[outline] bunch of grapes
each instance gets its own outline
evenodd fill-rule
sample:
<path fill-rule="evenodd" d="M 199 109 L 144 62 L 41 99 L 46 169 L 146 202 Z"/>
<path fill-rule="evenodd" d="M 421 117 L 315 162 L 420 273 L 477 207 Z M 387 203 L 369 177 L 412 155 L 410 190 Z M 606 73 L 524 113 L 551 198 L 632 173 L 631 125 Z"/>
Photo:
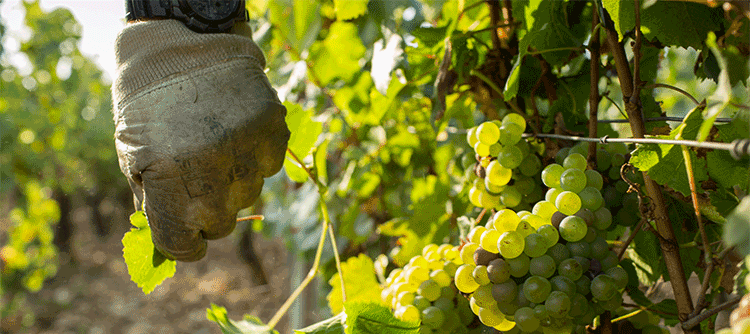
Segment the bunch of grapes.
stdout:
<path fill-rule="evenodd" d="M 421 320 L 420 333 L 469 333 L 468 326 L 474 322 L 476 318 L 472 312 L 468 300 L 459 295 L 453 280 L 456 271 L 462 263 L 459 253 L 458 247 L 447 244 L 439 245 L 431 244 L 424 247 L 421 255 L 413 257 L 403 268 L 393 269 L 385 281 L 387 286 L 383 291 L 381 297 L 392 309 L 397 318 L 407 321 Z"/>
<path fill-rule="evenodd" d="M 469 198 L 472 204 L 478 207 L 489 209 L 515 208 L 524 203 L 532 203 L 541 198 L 541 188 L 536 185 L 533 176 L 537 174 L 541 168 L 542 162 L 535 154 L 531 153 L 532 148 L 527 141 L 522 139 L 522 135 L 526 127 L 526 122 L 520 114 L 508 114 L 500 121 L 496 120 L 485 122 L 476 127 L 470 129 L 467 134 L 467 141 L 474 149 L 481 172 L 469 174 L 469 178 L 472 184 L 469 194 Z"/>
<path fill-rule="evenodd" d="M 619 260 L 616 253 L 611 250 L 603 235 L 612 222 L 611 213 L 606 209 L 601 195 L 602 177 L 598 172 L 586 169 L 586 160 L 581 154 L 573 153 L 564 159 L 563 163 L 547 166 L 542 173 L 542 180 L 550 189 L 543 200 L 536 203 L 531 212 L 502 209 L 496 212 L 484 226 L 475 226 L 468 235 L 468 240 L 459 253 L 463 264 L 457 269 L 454 277 L 458 290 L 469 296 L 471 309 L 485 325 L 504 331 L 536 332 L 543 329 L 570 333 L 576 325 L 586 325 L 603 312 L 616 310 L 622 303 L 622 291 L 627 284 L 628 276 L 625 270 L 618 266 Z"/>

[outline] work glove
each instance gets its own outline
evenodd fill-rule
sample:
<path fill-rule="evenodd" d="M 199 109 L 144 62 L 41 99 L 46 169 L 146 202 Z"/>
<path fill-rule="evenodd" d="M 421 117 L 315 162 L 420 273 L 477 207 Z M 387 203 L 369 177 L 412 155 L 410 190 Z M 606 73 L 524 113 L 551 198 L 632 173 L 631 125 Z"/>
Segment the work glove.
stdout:
<path fill-rule="evenodd" d="M 261 51 L 251 38 L 237 34 L 205 34 L 193 32 L 177 20 L 154 20 L 129 24 L 119 35 L 116 42 L 117 75 L 112 86 L 115 129 L 115 142 L 120 168 L 127 178 L 134 194 L 136 210 L 144 210 L 149 222 L 155 247 L 168 258 L 181 261 L 197 261 L 205 256 L 208 240 L 225 237 L 234 230 L 237 211 L 252 205 L 259 195 L 265 178 L 277 173 L 282 165 L 290 133 L 285 122 L 286 111 L 264 73 L 265 59 Z M 248 36 L 249 29 L 243 22 L 233 28 Z"/>

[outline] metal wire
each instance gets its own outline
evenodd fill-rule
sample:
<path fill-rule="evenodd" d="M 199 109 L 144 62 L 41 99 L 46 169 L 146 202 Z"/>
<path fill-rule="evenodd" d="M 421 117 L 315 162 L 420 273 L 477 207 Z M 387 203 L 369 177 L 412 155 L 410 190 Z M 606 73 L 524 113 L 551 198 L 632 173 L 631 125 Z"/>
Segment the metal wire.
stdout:
<path fill-rule="evenodd" d="M 597 142 L 603 144 L 620 142 L 621 143 L 656 144 L 678 145 L 719 150 L 729 151 L 734 159 L 739 160 L 746 155 L 750 156 L 750 139 L 736 139 L 730 143 L 716 142 L 703 142 L 688 140 L 658 139 L 656 138 L 610 138 L 606 136 L 599 138 L 592 138 L 576 136 L 571 136 L 552 134 L 525 134 L 522 136 L 526 138 L 530 137 L 547 138 L 568 140 L 588 142 Z"/>

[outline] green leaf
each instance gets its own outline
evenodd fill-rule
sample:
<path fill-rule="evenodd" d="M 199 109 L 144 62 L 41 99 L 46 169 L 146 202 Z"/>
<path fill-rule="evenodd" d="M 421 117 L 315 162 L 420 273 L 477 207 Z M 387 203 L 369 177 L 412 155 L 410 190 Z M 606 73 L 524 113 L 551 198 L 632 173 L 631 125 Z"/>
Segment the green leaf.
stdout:
<path fill-rule="evenodd" d="M 444 41 L 448 30 L 448 25 L 441 27 L 419 27 L 415 29 L 410 32 L 419 42 L 427 47 L 432 47 Z"/>
<path fill-rule="evenodd" d="M 317 323 L 301 329 L 293 331 L 296 334 L 345 334 L 345 329 L 346 313 L 342 311 L 336 315 L 330 318 L 324 320 Z"/>
<path fill-rule="evenodd" d="M 678 319 L 678 313 L 679 313 L 675 299 L 665 299 L 649 308 L 649 309 L 653 310 L 657 312 L 664 318 L 673 320 Z"/>
<path fill-rule="evenodd" d="M 645 231 L 640 231 L 633 240 L 632 245 L 627 251 L 630 258 L 633 262 L 638 279 L 643 284 L 649 286 L 653 285 L 662 274 L 661 269 L 662 253 L 658 241 L 654 235 Z"/>
<path fill-rule="evenodd" d="M 377 304 L 382 302 L 380 295 L 382 291 L 375 275 L 374 263 L 366 254 L 359 254 L 359 256 L 350 258 L 345 262 L 341 264 L 344 278 L 344 282 L 346 286 L 347 302 L 358 301 Z M 328 282 L 333 288 L 326 298 L 333 313 L 340 313 L 344 308 L 342 297 L 340 274 L 336 273 Z"/>
<path fill-rule="evenodd" d="M 397 319 L 387 307 L 381 304 L 361 302 L 357 301 L 349 301 L 345 304 L 346 322 L 346 334 L 419 334 L 419 322 L 407 322 Z"/>
<path fill-rule="evenodd" d="M 740 203 L 731 214 L 726 217 L 726 223 L 724 227 L 724 235 L 723 239 L 727 246 L 727 247 L 734 246 L 741 255 L 746 255 L 750 254 L 750 196 L 745 196 Z"/>
<path fill-rule="evenodd" d="M 329 34 L 324 40 L 313 45 L 310 52 L 312 64 L 312 71 L 323 86 L 327 85 L 335 79 L 351 80 L 361 69 L 359 61 L 365 55 L 366 49 L 358 35 L 357 26 L 349 22 L 336 21 L 329 28 Z"/>
<path fill-rule="evenodd" d="M 304 160 L 310 153 L 318 137 L 322 131 L 322 123 L 313 120 L 314 115 L 312 110 L 303 110 L 300 105 L 289 102 L 283 102 L 287 109 L 286 122 L 291 134 L 288 144 L 288 149 L 292 151 L 300 160 Z M 302 167 L 295 160 L 287 151 L 284 166 L 288 176 L 295 182 L 305 182 L 308 176 Z"/>
<path fill-rule="evenodd" d="M 651 4 L 644 3 L 641 12 L 641 30 L 646 38 L 652 41 L 657 40 L 664 44 L 698 49 L 702 48 L 703 42 L 709 32 L 721 29 L 722 13 L 721 8 L 711 8 L 705 5 L 682 1 L 658 1 Z M 614 23 L 621 41 L 624 34 L 634 29 L 635 21 L 634 2 L 629 0 L 604 0 L 603 4 Z"/>
<path fill-rule="evenodd" d="M 227 312 L 226 308 L 211 303 L 211 307 L 206 310 L 206 316 L 208 320 L 216 323 L 224 334 L 278 334 L 277 330 L 270 329 L 257 318 L 249 315 L 245 315 L 243 320 L 239 321 L 234 321 L 228 318 Z"/>
<path fill-rule="evenodd" d="M 367 10 L 367 6 L 368 0 L 334 0 L 334 5 L 336 16 L 338 20 L 348 20 L 356 18 L 365 14 Z"/>
<path fill-rule="evenodd" d="M 165 279 L 173 276 L 176 271 L 176 262 L 167 258 L 155 249 L 151 237 L 151 231 L 145 215 L 142 211 L 138 211 L 130 216 L 130 221 L 134 228 L 127 232 L 122 239 L 124 258 L 131 280 L 137 284 L 145 294 L 149 294 L 158 285 L 162 283 Z"/>
<path fill-rule="evenodd" d="M 280 0 L 276 1 L 271 1 L 269 5 L 270 13 L 269 20 L 284 38 L 284 42 L 288 43 L 295 51 L 301 54 L 303 51 L 308 49 L 315 40 L 321 28 L 322 20 L 320 13 L 320 2 L 312 0 Z"/>
<path fill-rule="evenodd" d="M 328 179 L 327 168 L 327 149 L 331 139 L 327 139 L 315 149 L 314 156 L 314 163 L 317 173 L 317 177 L 322 184 L 327 184 Z"/>

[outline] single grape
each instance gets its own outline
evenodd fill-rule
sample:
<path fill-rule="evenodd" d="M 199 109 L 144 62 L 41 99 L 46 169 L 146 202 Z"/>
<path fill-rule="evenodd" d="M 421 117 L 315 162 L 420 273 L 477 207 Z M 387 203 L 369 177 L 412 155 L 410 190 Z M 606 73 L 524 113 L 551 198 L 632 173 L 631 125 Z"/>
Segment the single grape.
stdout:
<path fill-rule="evenodd" d="M 550 316 L 556 318 L 561 318 L 566 317 L 571 309 L 571 301 L 569 295 L 561 291 L 552 291 L 549 295 L 544 304 Z"/>
<path fill-rule="evenodd" d="M 434 301 L 438 299 L 441 293 L 441 288 L 439 284 L 434 281 L 429 279 L 421 283 L 417 291 L 418 294 L 424 297 L 430 301 Z"/>
<path fill-rule="evenodd" d="M 474 226 L 469 232 L 467 236 L 468 241 L 475 244 L 480 244 L 481 237 L 484 232 L 486 231 L 486 227 L 482 226 Z"/>
<path fill-rule="evenodd" d="M 489 192 L 485 190 L 486 191 L 481 192 L 478 199 L 481 207 L 488 209 L 495 209 L 503 207 L 501 204 L 501 197 L 498 195 L 494 195 Z"/>
<path fill-rule="evenodd" d="M 569 191 L 563 191 L 556 197 L 555 204 L 561 214 L 572 215 L 579 211 L 581 207 L 581 201 L 579 197 L 576 193 Z"/>
<path fill-rule="evenodd" d="M 398 305 L 406 306 L 407 305 L 412 305 L 414 302 L 416 295 L 414 292 L 407 291 L 403 291 L 398 294 L 398 295 L 396 299 Z"/>
<path fill-rule="evenodd" d="M 554 213 L 558 211 L 556 207 L 553 202 L 548 201 L 544 200 L 545 201 L 540 201 L 535 204 L 532 209 L 532 213 L 541 217 L 548 221 Z"/>
<path fill-rule="evenodd" d="M 454 279 L 457 288 L 462 292 L 467 293 L 471 293 L 475 291 L 479 286 L 473 276 L 473 271 L 476 266 L 469 264 L 465 264 L 460 266 L 456 272 Z"/>
<path fill-rule="evenodd" d="M 450 286 L 441 287 L 441 291 L 440 298 L 443 298 L 453 300 L 457 293 L 457 289 L 454 285 L 450 285 Z"/>
<path fill-rule="evenodd" d="M 611 164 L 611 156 L 609 152 L 603 149 L 597 149 L 597 157 L 596 155 L 597 163 L 597 170 L 601 172 L 607 171 L 610 168 Z"/>
<path fill-rule="evenodd" d="M 474 321 L 474 315 L 470 307 L 470 301 L 465 298 L 456 298 L 456 310 L 461 321 L 461 325 L 466 326 Z"/>
<path fill-rule="evenodd" d="M 600 192 L 596 189 L 592 187 L 586 187 L 581 190 L 578 194 L 581 200 L 581 204 L 583 208 L 588 209 L 593 211 L 603 206 L 604 200 Z"/>
<path fill-rule="evenodd" d="M 528 222 L 535 230 L 539 228 L 544 225 L 549 223 L 549 220 L 542 217 L 538 215 L 532 213 L 527 215 L 522 218 L 522 221 Z"/>
<path fill-rule="evenodd" d="M 566 245 L 570 251 L 572 257 L 573 256 L 590 257 L 591 253 L 591 249 L 590 244 L 584 241 L 578 241 L 576 242 L 568 242 Z"/>
<path fill-rule="evenodd" d="M 482 143 L 489 146 L 497 142 L 500 136 L 500 131 L 497 125 L 491 122 L 484 122 L 477 127 L 476 133 L 477 139 Z"/>
<path fill-rule="evenodd" d="M 399 306 L 394 313 L 395 317 L 401 320 L 408 322 L 415 322 L 420 320 L 420 310 L 413 305 L 408 305 L 404 306 Z"/>
<path fill-rule="evenodd" d="M 596 219 L 593 225 L 596 228 L 600 230 L 605 230 L 609 227 L 612 222 L 612 215 L 609 209 L 602 207 L 593 212 L 596 218 Z"/>
<path fill-rule="evenodd" d="M 485 190 L 490 193 L 490 194 L 499 196 L 505 188 L 505 186 L 499 186 L 494 184 L 489 181 L 489 177 L 484 177 L 484 182 Z"/>
<path fill-rule="evenodd" d="M 594 239 L 594 241 L 590 243 L 591 255 L 592 258 L 600 260 L 604 258 L 608 255 L 609 251 L 609 246 L 604 238 L 599 236 Z"/>
<path fill-rule="evenodd" d="M 526 307 L 522 307 L 517 310 L 514 314 L 514 319 L 516 323 L 516 326 L 524 332 L 530 333 L 536 331 L 540 326 L 540 321 L 535 317 L 533 309 Z"/>
<path fill-rule="evenodd" d="M 586 185 L 586 176 L 583 170 L 575 168 L 571 168 L 565 170 L 560 177 L 560 187 L 565 191 L 570 191 L 578 193 L 584 189 Z"/>
<path fill-rule="evenodd" d="M 505 317 L 497 310 L 495 305 L 495 307 L 480 307 L 479 311 L 477 315 L 482 323 L 487 326 L 492 327 L 496 326 L 502 323 Z"/>
<path fill-rule="evenodd" d="M 497 157 L 502 148 L 502 146 L 500 143 L 497 143 L 490 145 L 490 153 L 489 157 Z M 484 167 L 487 167 L 485 164 Z M 490 161 L 486 162 L 489 163 L 489 162 Z"/>
<path fill-rule="evenodd" d="M 542 167 L 542 163 L 540 159 L 534 154 L 528 154 L 521 163 L 518 167 L 522 175 L 529 176 L 535 176 L 540 172 Z"/>
<path fill-rule="evenodd" d="M 571 258 L 569 258 L 562 261 L 558 266 L 558 274 L 569 278 L 574 281 L 579 279 L 583 273 L 583 269 L 579 262 Z"/>
<path fill-rule="evenodd" d="M 501 123 L 504 125 L 509 124 L 514 124 L 518 125 L 522 128 L 521 132 L 525 131 L 526 127 L 526 122 L 523 116 L 519 114 L 514 113 L 510 113 L 506 115 L 503 118 Z"/>
<path fill-rule="evenodd" d="M 452 279 L 450 275 L 443 269 L 434 269 L 430 274 L 430 279 L 434 281 L 441 287 L 448 287 L 452 283 Z"/>
<path fill-rule="evenodd" d="M 576 285 L 576 291 L 581 294 L 583 295 L 587 295 L 590 291 L 590 287 L 591 281 L 588 277 L 584 275 L 577 280 L 575 281 Z"/>
<path fill-rule="evenodd" d="M 474 263 L 478 266 L 485 266 L 491 261 L 499 257 L 496 253 L 494 253 L 490 252 L 486 250 L 481 247 L 480 247 L 475 250 L 474 255 Z"/>
<path fill-rule="evenodd" d="M 592 259 L 580 256 L 572 256 L 572 258 L 578 262 L 581 266 L 582 270 L 584 273 L 588 271 L 589 271 Z"/>
<path fill-rule="evenodd" d="M 551 225 L 557 229 L 559 226 L 562 220 L 568 216 L 558 211 L 553 214 L 553 215 L 550 219 L 550 221 Z"/>
<path fill-rule="evenodd" d="M 489 182 L 495 185 L 499 186 L 503 186 L 507 184 L 510 180 L 512 176 L 512 170 L 501 165 L 498 160 L 494 160 L 489 163 L 486 169 L 486 177 Z"/>
<path fill-rule="evenodd" d="M 565 168 L 558 164 L 551 164 L 544 168 L 541 175 L 543 183 L 550 188 L 560 188 L 560 179 L 562 174 L 565 170 Z"/>
<path fill-rule="evenodd" d="M 415 266 L 408 269 L 406 273 L 407 282 L 412 283 L 417 285 L 423 281 L 429 278 L 429 271 L 426 267 L 422 266 Z"/>
<path fill-rule="evenodd" d="M 598 190 L 601 190 L 603 186 L 603 179 L 600 173 L 594 170 L 585 170 L 584 172 L 586 176 L 586 186 L 588 187 L 592 187 Z"/>
<path fill-rule="evenodd" d="M 448 261 L 443 262 L 443 269 L 449 276 L 454 277 L 455 273 L 459 266 L 460 265 L 450 260 Z"/>
<path fill-rule="evenodd" d="M 467 130 L 467 143 L 472 147 L 474 147 L 474 144 L 479 141 L 478 140 L 476 136 L 476 133 L 477 127 L 473 127 Z"/>
<path fill-rule="evenodd" d="M 490 146 L 478 141 L 479 142 L 476 142 L 474 146 L 473 146 L 476 153 L 478 155 L 481 157 L 485 157 L 489 156 L 490 150 Z"/>
<path fill-rule="evenodd" d="M 556 244 L 559 239 L 559 233 L 557 229 L 553 226 L 549 224 L 545 224 L 547 225 L 543 225 L 537 229 L 537 233 L 540 234 L 544 238 L 545 244 L 547 248 L 551 247 Z"/>
<path fill-rule="evenodd" d="M 551 284 L 546 278 L 539 276 L 531 276 L 527 278 L 523 285 L 523 291 L 524 295 L 528 301 L 539 304 L 544 302 L 550 294 L 551 290 Z"/>
<path fill-rule="evenodd" d="M 621 266 L 616 266 L 605 271 L 606 274 L 614 279 L 616 286 L 618 290 L 623 289 L 627 286 L 628 282 L 628 274 Z"/>
<path fill-rule="evenodd" d="M 474 253 L 479 246 L 479 245 L 475 243 L 470 242 L 465 244 L 464 244 L 460 251 L 460 257 L 463 263 L 465 264 L 469 264 L 476 265 L 474 261 Z"/>
<path fill-rule="evenodd" d="M 487 267 L 483 265 L 477 265 L 472 272 L 472 277 L 473 275 L 474 279 L 478 284 L 483 285 L 489 284 L 490 282 L 487 271 Z"/>
<path fill-rule="evenodd" d="M 602 271 L 606 271 L 618 265 L 619 263 L 619 259 L 616 252 L 610 250 L 605 258 L 604 258 L 600 260 L 601 264 L 601 269 Z"/>
<path fill-rule="evenodd" d="M 506 260 L 510 267 L 510 272 L 511 276 L 519 278 L 524 276 L 528 273 L 530 266 L 530 261 L 529 257 L 524 254 L 520 254 L 517 258 L 507 259 Z"/>
<path fill-rule="evenodd" d="M 517 284 L 512 280 L 508 280 L 502 283 L 492 285 L 492 294 L 494 298 L 498 305 L 512 302 L 516 299 L 516 295 L 518 291 Z"/>
<path fill-rule="evenodd" d="M 485 187 L 483 186 L 479 187 L 475 186 L 472 186 L 469 191 L 469 199 L 471 204 L 477 207 L 481 207 L 482 205 L 481 201 L 480 200 L 481 193 L 485 191 Z"/>
<path fill-rule="evenodd" d="M 582 155 L 578 153 L 572 153 L 565 158 L 563 163 L 563 167 L 567 169 L 578 169 L 583 171 L 587 169 L 587 162 L 586 158 Z"/>
<path fill-rule="evenodd" d="M 543 304 L 539 304 L 533 307 L 535 317 L 541 321 L 543 326 L 544 326 L 545 322 L 548 320 L 549 316 L 546 306 Z"/>
<path fill-rule="evenodd" d="M 618 292 L 617 285 L 615 281 L 611 276 L 604 274 L 600 274 L 594 278 L 591 282 L 590 290 L 593 297 L 600 301 L 605 301 L 610 299 L 615 296 Z"/>
<path fill-rule="evenodd" d="M 545 199 L 546 201 L 554 204 L 559 194 L 563 192 L 564 191 L 560 188 L 551 188 L 546 191 L 545 195 Z M 557 208 L 555 208 L 555 211 L 557 211 Z"/>
<path fill-rule="evenodd" d="M 420 312 L 431 305 L 430 301 L 428 300 L 422 296 L 416 295 L 412 304 L 413 305 L 420 311 Z"/>
<path fill-rule="evenodd" d="M 481 286 L 471 295 L 475 300 L 476 304 L 481 307 L 488 307 L 496 304 L 492 294 L 492 290 L 493 284 L 486 284 Z"/>
<path fill-rule="evenodd" d="M 570 150 L 569 155 L 576 153 L 580 155 L 585 156 L 588 154 L 588 148 L 589 144 L 585 142 L 578 142 L 577 144 L 573 146 Z"/>
<path fill-rule="evenodd" d="M 515 144 L 520 141 L 522 136 L 523 128 L 517 124 L 508 123 L 504 124 L 500 127 L 500 133 L 499 140 L 501 144 L 506 146 Z"/>
<path fill-rule="evenodd" d="M 544 255 L 547 250 L 547 243 L 545 239 L 541 234 L 536 233 L 532 233 L 525 237 L 525 244 L 524 253 L 528 256 L 532 258 L 538 257 Z"/>
<path fill-rule="evenodd" d="M 555 162 L 560 165 L 564 164 L 564 159 L 567 157 L 570 152 L 570 147 L 564 147 L 560 149 L 559 149 L 557 153 L 555 155 Z"/>
<path fill-rule="evenodd" d="M 582 218 L 585 222 L 587 226 L 593 226 L 594 223 L 596 219 L 596 217 L 593 212 L 594 211 L 584 208 L 582 208 L 577 212 L 573 215 Z"/>
<path fill-rule="evenodd" d="M 517 227 L 515 231 L 522 235 L 521 236 L 525 238 L 527 236 L 533 233 L 535 233 L 536 230 L 529 222 L 522 219 L 522 220 Z"/>
<path fill-rule="evenodd" d="M 575 216 L 568 216 L 560 222 L 559 229 L 560 236 L 565 240 L 569 242 L 575 242 L 580 240 L 584 238 L 587 232 L 587 226 L 585 222 L 582 218 Z"/>
<path fill-rule="evenodd" d="M 497 242 L 501 234 L 500 232 L 494 229 L 487 229 L 482 235 L 480 241 L 481 248 L 490 253 L 497 254 L 499 251 L 497 247 Z"/>
<path fill-rule="evenodd" d="M 521 234 L 515 231 L 510 231 L 502 234 L 498 240 L 498 248 L 500 253 L 503 257 L 507 259 L 511 259 L 517 257 L 524 252 L 525 245 L 525 241 Z"/>
<path fill-rule="evenodd" d="M 536 186 L 534 179 L 530 177 L 520 174 L 516 174 L 518 175 L 514 175 L 514 181 L 513 185 L 521 194 L 526 195 L 530 193 L 535 190 Z"/>
<path fill-rule="evenodd" d="M 621 307 L 623 302 L 623 298 L 621 294 L 615 293 L 613 297 L 607 300 L 603 301 L 599 301 L 598 303 L 604 310 L 609 311 L 614 311 Z"/>
<path fill-rule="evenodd" d="M 519 166 L 521 162 L 524 158 L 522 151 L 518 147 L 510 145 L 511 146 L 504 146 L 501 150 L 498 156 L 498 159 L 501 165 L 509 169 L 513 169 Z"/>
<path fill-rule="evenodd" d="M 556 264 L 554 260 L 551 256 L 545 254 L 541 256 L 530 259 L 529 273 L 532 275 L 547 278 L 551 277 L 554 273 L 556 269 Z"/>
<path fill-rule="evenodd" d="M 445 321 L 445 317 L 443 311 L 436 307 L 431 306 L 421 311 L 421 315 L 422 323 L 423 324 L 433 329 L 437 329 L 441 327 Z"/>
<path fill-rule="evenodd" d="M 547 250 L 546 254 L 550 256 L 554 259 L 556 264 L 558 265 L 564 260 L 570 258 L 570 252 L 566 246 L 562 244 L 557 243 L 551 247 Z"/>
<path fill-rule="evenodd" d="M 492 218 L 495 229 L 502 233 L 510 231 L 515 231 L 518 224 L 521 220 L 517 214 L 513 210 L 509 209 L 502 209 L 497 212 Z"/>
<path fill-rule="evenodd" d="M 512 208 L 518 206 L 521 202 L 522 196 L 518 190 L 513 186 L 507 186 L 503 192 L 501 193 L 500 198 L 501 204 L 507 207 Z"/>
<path fill-rule="evenodd" d="M 579 293 L 574 293 L 571 299 L 571 303 L 570 307 L 569 316 L 575 318 L 584 316 L 588 312 L 589 304 L 587 298 L 583 295 Z"/>
<path fill-rule="evenodd" d="M 489 279 L 494 283 L 500 283 L 504 282 L 510 278 L 510 265 L 503 259 L 498 258 L 490 262 L 487 267 L 487 271 Z"/>

